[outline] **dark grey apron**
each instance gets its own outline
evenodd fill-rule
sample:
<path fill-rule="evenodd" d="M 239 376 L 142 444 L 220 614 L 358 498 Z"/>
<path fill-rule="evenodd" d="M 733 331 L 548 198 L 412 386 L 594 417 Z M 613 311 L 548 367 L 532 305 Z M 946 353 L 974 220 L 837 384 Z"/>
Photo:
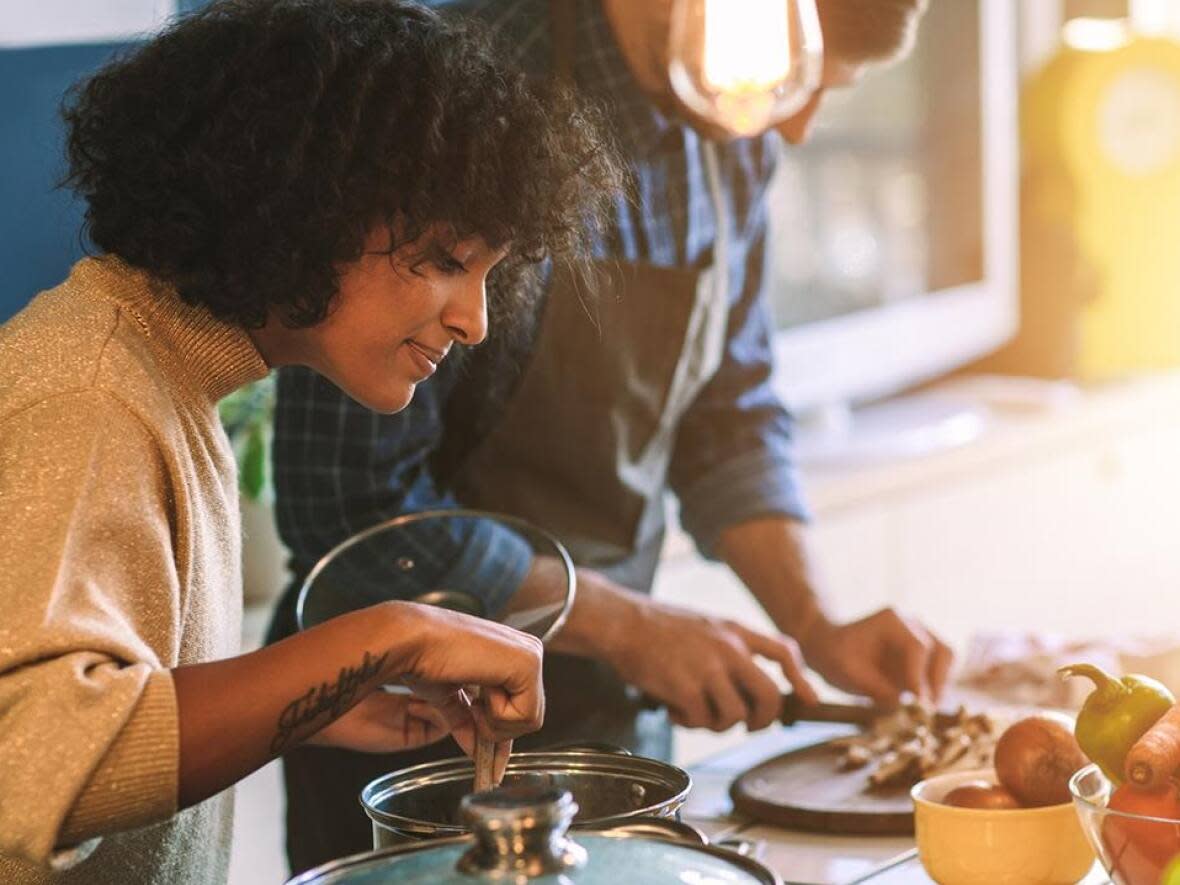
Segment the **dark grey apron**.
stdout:
<path fill-rule="evenodd" d="M 457 496 L 467 505 L 514 514 L 546 528 L 567 545 L 576 563 L 597 569 L 623 585 L 642 592 L 649 592 L 663 539 L 666 475 L 680 417 L 719 366 L 729 305 L 711 269 L 668 268 L 644 264 L 599 263 L 593 267 L 593 292 L 574 284 L 568 271 L 555 277 L 548 294 L 539 332 L 526 370 L 501 419 L 468 457 L 454 480 Z"/>
<path fill-rule="evenodd" d="M 454 479 L 455 492 L 465 505 L 514 514 L 553 532 L 568 548 L 576 563 L 602 572 L 616 582 L 645 594 L 650 591 L 663 540 L 666 476 L 680 418 L 721 364 L 728 312 L 723 213 L 717 213 L 718 240 L 711 264 L 692 268 L 613 262 L 596 262 L 587 280 L 568 271 L 554 273 L 528 365 L 502 416 L 464 462 Z M 663 712 L 640 714 L 638 746 L 632 736 L 639 708 L 632 693 L 602 664 L 554 655 L 547 665 L 548 707 L 546 733 L 552 738 L 605 740 L 626 744 L 646 755 L 666 756 L 671 746 Z M 553 0 L 554 59 L 569 77 L 573 56 L 574 0 Z M 720 202 L 716 155 L 706 143 L 706 166 L 716 206 Z M 562 697 L 572 701 L 567 712 Z"/>

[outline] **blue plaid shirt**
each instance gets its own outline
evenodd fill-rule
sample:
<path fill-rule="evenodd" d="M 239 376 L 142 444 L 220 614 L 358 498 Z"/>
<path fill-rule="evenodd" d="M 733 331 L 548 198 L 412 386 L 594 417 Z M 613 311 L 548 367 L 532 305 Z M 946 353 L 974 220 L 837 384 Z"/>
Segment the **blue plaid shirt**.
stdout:
<path fill-rule="evenodd" d="M 791 421 L 771 386 L 773 322 L 763 293 L 767 243 L 765 196 L 780 143 L 776 134 L 717 145 L 729 238 L 730 311 L 722 365 L 681 420 L 666 482 L 679 499 L 681 523 L 708 556 L 721 529 L 769 513 L 804 519 L 806 515 L 791 457 Z M 278 522 L 298 573 L 305 573 L 324 552 L 353 532 L 400 513 L 460 505 L 434 478 L 429 460 L 448 430 L 443 408 L 458 379 L 458 367 L 446 361 L 429 381 L 420 385 L 411 404 L 399 414 L 381 415 L 368 411 L 310 370 L 289 367 L 280 373 L 274 451 Z M 638 199 L 621 197 L 615 203 L 612 227 L 598 257 L 665 266 L 695 267 L 711 256 L 717 221 L 705 173 L 702 139 L 695 131 L 662 114 L 639 89 L 618 50 L 598 0 L 579 0 L 574 76 L 581 93 L 606 105 L 618 140 L 631 166 Z M 540 76 L 552 73 L 548 0 L 462 0 L 442 5 L 471 12 L 488 21 L 526 69 Z M 499 566 L 488 582 L 488 594 L 502 602 L 522 573 L 520 567 Z"/>

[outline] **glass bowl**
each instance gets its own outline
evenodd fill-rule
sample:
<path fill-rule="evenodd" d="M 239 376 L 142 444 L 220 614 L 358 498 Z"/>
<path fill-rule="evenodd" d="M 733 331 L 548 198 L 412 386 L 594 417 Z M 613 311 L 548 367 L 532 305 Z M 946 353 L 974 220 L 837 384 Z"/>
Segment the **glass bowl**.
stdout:
<path fill-rule="evenodd" d="M 1070 790 L 1083 830 L 1100 861 L 1116 885 L 1160 885 L 1164 870 L 1180 852 L 1180 820 L 1152 817 L 1111 810 L 1107 806 L 1114 789 L 1111 782 L 1096 765 L 1092 764 L 1080 769 L 1070 780 Z"/>

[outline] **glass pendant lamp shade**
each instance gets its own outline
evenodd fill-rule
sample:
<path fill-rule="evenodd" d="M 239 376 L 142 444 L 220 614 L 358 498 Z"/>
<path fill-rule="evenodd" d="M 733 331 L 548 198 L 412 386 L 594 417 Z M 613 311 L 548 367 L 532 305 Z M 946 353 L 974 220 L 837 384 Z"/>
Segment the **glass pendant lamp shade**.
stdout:
<path fill-rule="evenodd" d="M 737 136 L 753 135 L 801 110 L 822 82 L 822 36 L 814 0 L 674 0 L 670 36 L 669 69 L 671 84 L 678 97 L 694 112 Z"/>

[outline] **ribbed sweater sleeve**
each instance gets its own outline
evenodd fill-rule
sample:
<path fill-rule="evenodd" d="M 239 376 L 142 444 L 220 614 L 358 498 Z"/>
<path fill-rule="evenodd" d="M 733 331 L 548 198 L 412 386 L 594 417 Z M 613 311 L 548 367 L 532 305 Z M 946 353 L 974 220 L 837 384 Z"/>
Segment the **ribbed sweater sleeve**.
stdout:
<path fill-rule="evenodd" d="M 0 418 L 0 697 L 0 853 L 44 868 L 70 855 L 60 850 L 92 838 L 162 820 L 177 811 L 178 719 L 169 665 L 153 649 L 177 648 L 184 607 L 169 514 L 176 505 L 158 446 L 144 425 L 119 400 L 99 390 L 82 388 L 53 395 Z"/>

